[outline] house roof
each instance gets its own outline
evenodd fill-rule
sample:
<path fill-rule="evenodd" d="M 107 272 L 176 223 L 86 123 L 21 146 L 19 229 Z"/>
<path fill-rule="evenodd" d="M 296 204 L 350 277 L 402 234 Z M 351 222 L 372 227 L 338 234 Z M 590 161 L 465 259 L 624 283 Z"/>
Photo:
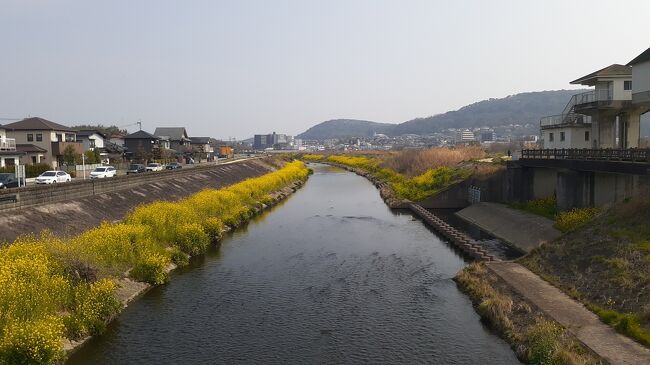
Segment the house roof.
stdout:
<path fill-rule="evenodd" d="M 68 127 L 62 125 L 39 117 L 30 117 L 32 118 L 27 118 L 20 121 L 7 124 L 3 127 L 6 129 L 17 130 L 51 130 L 56 131 L 75 132 L 74 130 Z"/>
<path fill-rule="evenodd" d="M 627 64 L 627 66 L 632 66 L 636 64 L 648 61 L 650 61 L 650 48 L 648 48 L 642 53 L 636 57 Z"/>
<path fill-rule="evenodd" d="M 193 144 L 209 144 L 211 139 L 211 137 L 190 137 L 192 145 Z"/>
<path fill-rule="evenodd" d="M 24 153 L 45 153 L 48 151 L 47 150 L 32 144 L 16 144 L 16 151 Z"/>
<path fill-rule="evenodd" d="M 123 138 L 125 139 L 152 139 L 157 140 L 160 138 L 156 136 L 149 133 L 141 130 L 127 135 Z"/>
<path fill-rule="evenodd" d="M 185 128 L 183 127 L 159 127 L 155 129 L 154 134 L 159 137 L 169 137 L 170 140 L 175 141 L 180 141 L 182 140 L 189 141 L 190 139 Z"/>
<path fill-rule="evenodd" d="M 102 137 L 102 138 L 106 138 L 106 135 L 99 131 L 95 130 L 80 130 L 76 132 L 77 137 L 82 137 L 89 136 L 93 134 L 96 134 Z"/>
<path fill-rule="evenodd" d="M 593 85 L 598 78 L 603 77 L 627 76 L 631 76 L 632 72 L 630 66 L 617 64 L 613 64 L 602 69 L 589 74 L 570 82 L 572 84 Z"/>

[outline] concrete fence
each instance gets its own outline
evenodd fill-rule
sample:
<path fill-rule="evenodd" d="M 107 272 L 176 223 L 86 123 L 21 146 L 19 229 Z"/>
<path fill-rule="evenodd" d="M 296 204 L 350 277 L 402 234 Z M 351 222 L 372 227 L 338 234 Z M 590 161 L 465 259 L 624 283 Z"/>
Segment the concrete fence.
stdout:
<path fill-rule="evenodd" d="M 36 186 L 32 186 L 0 190 L 0 211 L 11 210 L 81 198 L 138 187 L 139 185 L 172 179 L 177 179 L 181 180 L 187 177 L 216 170 L 228 170 L 230 164 L 199 166 L 187 169 L 169 170 L 129 175 L 121 175 L 109 178 L 90 180 L 77 180 L 70 182 Z"/>

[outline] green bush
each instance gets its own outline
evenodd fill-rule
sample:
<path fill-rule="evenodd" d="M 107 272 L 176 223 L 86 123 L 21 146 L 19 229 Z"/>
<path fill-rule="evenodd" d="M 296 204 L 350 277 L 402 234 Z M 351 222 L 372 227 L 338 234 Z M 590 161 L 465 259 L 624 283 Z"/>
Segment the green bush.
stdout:
<path fill-rule="evenodd" d="M 175 247 L 170 251 L 171 253 L 170 257 L 172 262 L 173 263 L 179 267 L 181 267 L 185 266 L 189 264 L 189 256 L 178 248 L 176 247 Z"/>
<path fill-rule="evenodd" d="M 12 322 L 4 328 L 4 333 L 0 341 L 0 364 L 57 364 L 62 362 L 65 356 L 62 346 L 61 340 L 64 330 L 64 324 L 60 316 L 49 315 L 32 321 L 28 321 Z"/>
<path fill-rule="evenodd" d="M 25 165 L 25 173 L 27 178 L 31 178 L 39 176 L 42 173 L 49 170 L 52 170 L 52 167 L 50 165 L 43 163 L 33 164 Z M 0 168 L 0 173 L 15 173 L 15 167 L 11 166 L 7 167 Z"/>
<path fill-rule="evenodd" d="M 533 326 L 527 331 L 528 347 L 528 360 L 530 364 L 539 365 L 563 365 L 563 363 L 558 355 L 561 349 L 561 336 L 563 335 L 564 329 L 554 322 L 548 321 L 541 318 L 538 318 Z"/>
<path fill-rule="evenodd" d="M 223 222 L 219 219 L 215 217 L 209 217 L 202 223 L 202 227 L 204 231 L 212 242 L 218 241 L 221 237 L 224 226 Z"/>
<path fill-rule="evenodd" d="M 569 211 L 559 213 L 556 217 L 555 227 L 563 232 L 569 232 L 574 230 L 582 226 L 591 220 L 600 213 L 600 209 L 596 208 L 575 208 Z"/>
<path fill-rule="evenodd" d="M 210 242 L 210 238 L 205 232 L 200 224 L 196 223 L 186 223 L 177 228 L 175 244 L 184 252 L 193 256 L 205 252 Z"/>
<path fill-rule="evenodd" d="M 647 346 L 650 346 L 650 332 L 646 331 L 640 324 L 639 317 L 631 313 L 627 313 L 623 314 L 611 309 L 607 309 L 594 305 L 589 305 L 590 309 L 596 313 L 603 322 L 615 328 L 618 332 L 630 337 Z"/>
<path fill-rule="evenodd" d="M 154 285 L 164 283 L 168 280 L 168 275 L 166 269 L 169 263 L 169 259 L 165 256 L 158 253 L 152 253 L 144 257 L 143 260 L 136 264 L 130 272 L 131 277 L 137 280 L 147 282 Z"/>
<path fill-rule="evenodd" d="M 115 296 L 116 284 L 108 279 L 103 279 L 94 283 L 87 285 L 80 285 L 75 288 L 73 301 L 72 314 L 64 318 L 64 322 L 66 326 L 66 331 L 71 338 L 78 338 L 86 334 L 94 335 L 103 332 L 109 319 L 118 312 L 123 307 Z"/>

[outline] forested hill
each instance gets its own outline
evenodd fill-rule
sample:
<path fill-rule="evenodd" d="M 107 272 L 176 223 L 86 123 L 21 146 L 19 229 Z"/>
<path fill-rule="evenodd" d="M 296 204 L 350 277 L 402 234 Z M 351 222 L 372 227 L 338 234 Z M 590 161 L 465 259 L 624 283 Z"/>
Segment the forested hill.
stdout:
<path fill-rule="evenodd" d="M 381 133 L 389 135 L 417 134 L 429 134 L 449 128 L 469 128 L 486 126 L 490 127 L 503 126 L 513 124 L 538 124 L 541 117 L 560 113 L 568 102 L 571 96 L 583 90 L 557 90 L 555 91 L 527 92 L 496 99 L 490 99 L 474 103 L 463 107 L 458 110 L 432 116 L 410 120 L 400 124 L 391 124 L 345 119 L 332 120 L 321 123 L 309 129 L 297 137 L 305 139 L 320 139 L 370 136 L 374 133 Z"/>
<path fill-rule="evenodd" d="M 353 137 L 366 137 L 371 136 L 375 133 L 391 134 L 390 131 L 396 127 L 396 124 L 378 123 L 369 121 L 348 119 L 337 119 L 323 122 L 315 125 L 296 137 L 304 139 L 335 139 Z"/>

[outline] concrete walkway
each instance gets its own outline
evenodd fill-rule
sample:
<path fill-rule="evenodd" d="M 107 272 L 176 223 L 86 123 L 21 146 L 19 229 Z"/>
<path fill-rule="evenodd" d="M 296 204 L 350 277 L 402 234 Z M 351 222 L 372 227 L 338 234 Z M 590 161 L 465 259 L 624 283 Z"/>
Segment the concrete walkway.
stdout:
<path fill-rule="evenodd" d="M 543 243 L 552 241 L 561 236 L 561 232 L 553 227 L 553 221 L 546 218 L 523 211 L 510 208 L 502 204 L 485 202 L 481 202 L 463 209 L 456 213 L 460 218 L 479 227 L 483 230 L 496 237 L 511 244 L 525 252 L 529 252 Z"/>
<path fill-rule="evenodd" d="M 608 361 L 613 365 L 618 364 L 650 364 L 650 350 L 632 340 L 617 333 L 610 327 L 601 322 L 597 316 L 582 305 L 519 264 L 511 262 L 485 263 L 490 270 L 505 281 L 520 294 L 538 307 L 546 314 L 564 326 L 584 344 L 597 354 Z"/>

